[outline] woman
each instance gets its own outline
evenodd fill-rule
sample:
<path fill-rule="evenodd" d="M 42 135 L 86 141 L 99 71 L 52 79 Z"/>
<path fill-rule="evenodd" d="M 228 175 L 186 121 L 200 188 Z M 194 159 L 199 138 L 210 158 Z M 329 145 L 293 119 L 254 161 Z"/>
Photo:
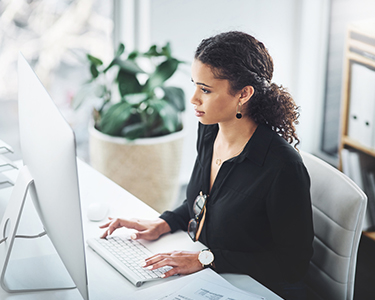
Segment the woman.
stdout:
<path fill-rule="evenodd" d="M 303 298 L 304 288 L 302 280 L 307 271 L 312 252 L 313 233 L 310 194 L 310 179 L 299 154 L 290 144 L 299 144 L 294 125 L 299 115 L 297 107 L 288 92 L 271 82 L 273 74 L 273 61 L 263 44 L 250 35 L 240 32 L 228 32 L 203 40 L 197 48 L 192 68 L 192 80 L 196 89 L 191 101 L 195 108 L 195 114 L 199 120 L 197 148 L 198 154 L 187 190 L 187 198 L 182 205 L 173 211 L 165 211 L 157 221 L 113 219 L 101 228 L 108 228 L 103 237 L 123 226 L 138 230 L 131 238 L 153 240 L 168 232 L 174 232 L 180 229 L 188 231 L 193 240 L 198 240 L 209 248 L 205 252 L 175 252 L 158 254 L 146 260 L 144 267 L 157 268 L 168 265 L 174 267 L 165 273 L 165 277 L 177 274 L 190 274 L 208 266 L 220 273 L 243 273 L 251 276 L 286 299 Z"/>

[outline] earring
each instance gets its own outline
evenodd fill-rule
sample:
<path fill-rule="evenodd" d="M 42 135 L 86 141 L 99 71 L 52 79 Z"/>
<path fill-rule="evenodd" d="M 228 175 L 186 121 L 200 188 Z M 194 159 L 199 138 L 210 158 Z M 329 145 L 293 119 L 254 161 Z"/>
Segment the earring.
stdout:
<path fill-rule="evenodd" d="M 241 107 L 242 109 L 242 104 L 243 103 L 239 102 L 236 109 L 236 117 L 237 119 L 241 119 L 242 118 Z"/>

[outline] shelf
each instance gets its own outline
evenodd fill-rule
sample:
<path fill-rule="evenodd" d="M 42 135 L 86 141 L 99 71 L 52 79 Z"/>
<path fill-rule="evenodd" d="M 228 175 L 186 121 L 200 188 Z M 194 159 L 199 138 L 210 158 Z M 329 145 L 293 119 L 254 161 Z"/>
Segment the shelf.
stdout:
<path fill-rule="evenodd" d="M 348 59 L 354 62 L 358 62 L 371 67 L 375 68 L 375 61 L 371 59 L 358 54 L 353 52 L 349 51 L 347 55 L 347 59 Z"/>
<path fill-rule="evenodd" d="M 375 149 L 366 147 L 362 145 L 358 142 L 354 140 L 347 136 L 343 136 L 342 139 L 343 144 L 351 147 L 361 151 L 371 156 L 375 157 Z"/>
<path fill-rule="evenodd" d="M 375 146 L 368 142 L 372 147 L 366 146 L 356 139 L 358 133 L 358 139 L 362 140 L 360 136 L 360 130 L 355 130 L 354 134 L 349 135 L 349 122 L 351 117 L 360 113 L 364 114 L 362 108 L 358 110 L 358 106 L 362 107 L 363 101 L 367 101 L 368 103 L 363 104 L 372 109 L 375 99 L 369 97 L 357 96 L 369 83 L 365 83 L 362 78 L 366 79 L 370 78 L 373 79 L 371 70 L 375 71 L 375 19 L 371 20 L 365 20 L 352 23 L 348 27 L 345 47 L 341 103 L 341 128 L 339 152 L 339 169 L 343 172 L 343 151 L 345 149 L 355 152 L 358 157 L 360 163 L 356 166 L 352 165 L 351 159 L 345 159 L 344 163 L 350 164 L 344 167 L 353 167 L 358 175 L 357 184 L 361 182 L 360 177 L 366 173 L 371 173 L 375 171 Z M 370 227 L 369 231 L 363 231 L 363 235 L 375 242 L 375 224 L 372 224 L 372 218 L 365 218 L 365 225 Z M 373 193 L 368 193 L 372 190 L 371 183 L 362 182 L 362 187 L 368 195 L 371 202 L 375 201 Z M 361 116 L 372 122 L 375 116 L 371 115 L 373 111 L 369 111 L 369 115 Z M 351 100 L 357 105 L 357 112 L 351 106 Z M 363 72 L 355 68 L 369 69 L 369 73 Z M 370 139 L 370 135 L 363 137 Z M 373 214 L 372 208 L 368 212 Z M 358 104 L 359 98 L 362 102 Z M 363 125 L 363 118 L 360 124 Z M 362 134 L 372 134 L 367 132 Z M 358 84 L 359 81 L 364 84 Z M 357 123 L 361 120 L 359 117 Z M 354 95 L 353 99 L 349 99 Z M 358 64 L 362 66 L 355 66 Z M 368 77 L 370 73 L 371 77 Z"/>

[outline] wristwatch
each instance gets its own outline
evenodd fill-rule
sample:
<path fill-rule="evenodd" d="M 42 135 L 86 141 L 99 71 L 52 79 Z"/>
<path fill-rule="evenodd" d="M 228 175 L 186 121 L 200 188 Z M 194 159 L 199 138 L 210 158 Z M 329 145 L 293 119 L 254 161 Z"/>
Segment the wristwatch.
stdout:
<path fill-rule="evenodd" d="M 214 256 L 212 252 L 208 249 L 204 249 L 199 253 L 198 258 L 199 262 L 201 263 L 203 268 L 205 268 L 209 267 L 213 264 L 214 258 Z"/>

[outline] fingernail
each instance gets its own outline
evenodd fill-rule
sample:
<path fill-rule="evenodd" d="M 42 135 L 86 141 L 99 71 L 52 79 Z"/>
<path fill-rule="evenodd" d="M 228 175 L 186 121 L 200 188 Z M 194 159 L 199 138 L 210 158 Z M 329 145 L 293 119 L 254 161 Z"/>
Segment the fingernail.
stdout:
<path fill-rule="evenodd" d="M 165 274 L 161 274 L 160 276 L 161 278 L 165 278 L 166 275 Z"/>
<path fill-rule="evenodd" d="M 147 264 L 146 263 L 145 261 L 141 261 L 140 264 L 141 267 L 143 267 Z"/>
<path fill-rule="evenodd" d="M 132 234 L 131 234 L 130 238 L 131 236 L 131 239 L 135 240 L 137 237 L 135 233 L 134 233 Z"/>
<path fill-rule="evenodd" d="M 153 266 L 148 266 L 147 269 L 152 270 L 153 268 Z"/>

